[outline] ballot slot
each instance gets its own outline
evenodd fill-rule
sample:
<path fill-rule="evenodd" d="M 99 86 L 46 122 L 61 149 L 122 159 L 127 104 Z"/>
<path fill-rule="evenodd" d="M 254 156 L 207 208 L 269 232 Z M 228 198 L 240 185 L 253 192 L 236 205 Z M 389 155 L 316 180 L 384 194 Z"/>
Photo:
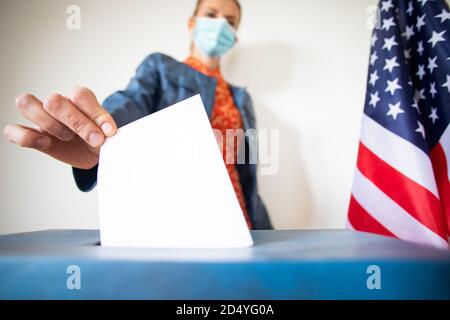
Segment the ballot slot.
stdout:
<path fill-rule="evenodd" d="M 97 247 L 101 246 L 101 242 L 99 241 L 94 241 L 96 242 L 91 242 L 84 244 L 84 246 L 93 247 Z"/>

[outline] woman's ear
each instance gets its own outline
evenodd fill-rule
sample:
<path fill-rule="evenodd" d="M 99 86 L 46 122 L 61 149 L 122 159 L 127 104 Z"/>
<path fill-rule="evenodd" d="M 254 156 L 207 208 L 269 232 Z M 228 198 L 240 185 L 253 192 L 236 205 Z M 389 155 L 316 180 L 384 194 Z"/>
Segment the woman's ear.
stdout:
<path fill-rule="evenodd" d="M 188 22 L 188 28 L 191 33 L 194 30 L 195 26 L 195 17 L 191 17 Z"/>

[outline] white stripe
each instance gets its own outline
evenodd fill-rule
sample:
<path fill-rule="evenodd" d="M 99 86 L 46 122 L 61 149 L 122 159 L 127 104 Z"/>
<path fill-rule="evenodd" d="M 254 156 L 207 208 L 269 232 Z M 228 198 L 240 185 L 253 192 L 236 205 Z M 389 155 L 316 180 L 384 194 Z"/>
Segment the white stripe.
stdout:
<path fill-rule="evenodd" d="M 442 136 L 441 135 L 440 143 L 444 151 L 445 157 L 446 157 L 448 176 L 449 182 L 450 180 L 450 161 L 449 163 L 450 157 L 450 125 L 448 125 Z"/>
<path fill-rule="evenodd" d="M 351 223 L 350 219 L 347 219 L 346 224 L 346 229 L 355 230 L 355 229 Z"/>
<path fill-rule="evenodd" d="M 353 196 L 358 202 L 368 213 L 393 234 L 400 239 L 417 243 L 432 245 L 436 247 L 448 249 L 448 242 L 429 229 L 418 221 L 396 203 L 368 179 L 357 169 L 355 176 L 353 188 Z"/>
<path fill-rule="evenodd" d="M 361 141 L 363 144 L 380 158 L 401 173 L 422 186 L 439 198 L 439 195 L 430 158 L 427 154 L 410 142 L 406 140 L 386 129 L 368 116 L 364 114 L 362 126 Z"/>

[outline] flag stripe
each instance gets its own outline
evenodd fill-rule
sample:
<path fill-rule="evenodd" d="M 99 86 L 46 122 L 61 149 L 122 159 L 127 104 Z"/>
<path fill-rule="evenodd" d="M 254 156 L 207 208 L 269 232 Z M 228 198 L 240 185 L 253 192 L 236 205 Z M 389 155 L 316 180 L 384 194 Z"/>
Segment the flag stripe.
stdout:
<path fill-rule="evenodd" d="M 368 232 L 383 235 L 385 236 L 396 237 L 388 230 L 375 219 L 357 202 L 352 195 L 350 202 L 349 213 L 349 223 L 354 230 Z"/>
<path fill-rule="evenodd" d="M 442 136 L 440 140 L 440 145 L 441 145 L 444 156 L 444 160 L 447 159 L 447 160 L 450 159 L 450 125 L 448 125 Z M 448 160 L 447 162 L 444 162 L 446 167 L 447 167 L 447 183 L 450 179 L 450 166 L 446 165 L 448 164 Z"/>
<path fill-rule="evenodd" d="M 356 230 L 353 226 L 349 218 L 346 220 L 346 228 L 352 230 Z"/>
<path fill-rule="evenodd" d="M 361 134 L 361 142 L 381 159 L 410 179 L 414 181 L 430 191 L 434 195 L 439 199 L 439 195 L 434 177 L 432 164 L 428 155 L 408 141 L 398 136 L 385 128 L 366 115 L 364 113 Z"/>
<path fill-rule="evenodd" d="M 450 184 L 447 173 L 449 169 L 448 161 L 443 146 L 439 143 L 432 151 L 430 155 L 434 166 L 435 174 L 438 187 L 441 197 L 441 206 L 443 214 L 446 220 L 447 234 L 448 236 L 450 232 Z"/>
<path fill-rule="evenodd" d="M 447 241 L 420 223 L 378 188 L 357 169 L 356 170 L 353 188 L 353 195 L 356 201 L 381 224 L 393 234 L 397 237 L 403 240 L 431 245 L 441 248 L 448 249 Z"/>
<path fill-rule="evenodd" d="M 432 193 L 393 168 L 379 158 L 361 143 L 359 153 L 357 166 L 361 173 L 408 213 L 435 233 L 444 238 L 447 236 L 445 225 L 445 221 L 442 216 L 440 202 Z"/>

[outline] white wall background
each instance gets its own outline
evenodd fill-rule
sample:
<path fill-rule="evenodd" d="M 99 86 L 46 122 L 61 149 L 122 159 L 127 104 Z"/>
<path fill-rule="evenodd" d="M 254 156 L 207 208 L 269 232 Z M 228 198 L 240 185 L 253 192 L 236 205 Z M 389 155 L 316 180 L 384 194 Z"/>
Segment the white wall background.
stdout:
<path fill-rule="evenodd" d="M 281 137 L 281 158 L 279 175 L 260 177 L 260 189 L 276 227 L 280 229 L 303 228 L 344 228 L 356 157 L 360 122 L 363 107 L 371 31 L 367 27 L 368 14 L 365 10 L 377 0 L 324 0 L 320 1 L 292 0 L 269 1 L 261 0 L 242 0 L 244 14 L 238 47 L 224 60 L 223 71 L 231 83 L 247 86 L 253 96 L 260 128 L 279 128 Z M 11 122 L 22 122 L 13 99 L 22 92 L 30 92 L 43 99 L 55 91 L 66 95 L 74 84 L 90 87 L 102 101 L 110 93 L 125 86 L 137 66 L 146 55 L 155 51 L 164 52 L 183 60 L 188 54 L 189 39 L 187 21 L 193 9 L 195 0 L 0 0 L 0 71 L 0 128 Z M 11 145 L 2 137 L 0 144 L 0 233 L 56 228 L 98 228 L 96 192 L 85 194 L 79 192 L 73 182 L 70 168 L 36 152 Z M 71 4 L 80 5 L 82 15 L 82 28 L 78 32 L 66 29 L 66 7 Z"/>

